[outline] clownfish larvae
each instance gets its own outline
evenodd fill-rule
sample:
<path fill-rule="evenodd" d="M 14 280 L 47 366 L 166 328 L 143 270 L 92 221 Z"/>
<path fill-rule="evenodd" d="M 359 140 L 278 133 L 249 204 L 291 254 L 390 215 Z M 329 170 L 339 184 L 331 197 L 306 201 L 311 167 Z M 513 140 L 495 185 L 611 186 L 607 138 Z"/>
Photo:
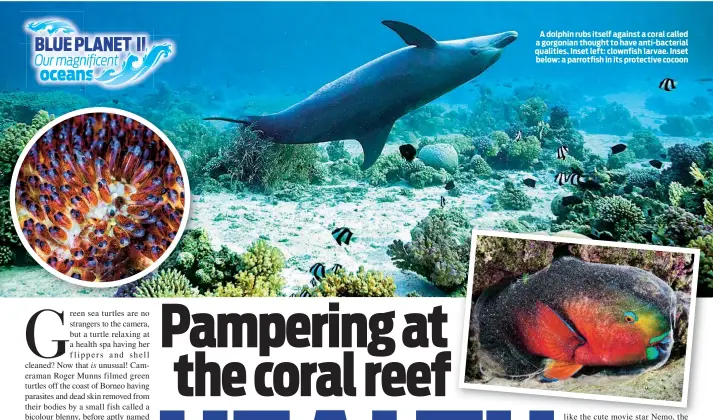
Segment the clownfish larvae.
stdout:
<path fill-rule="evenodd" d="M 164 142 L 149 129 L 131 119 L 111 114 L 94 114 L 74 117 L 61 122 L 44 134 L 31 148 L 22 164 L 16 185 L 16 209 L 23 235 L 36 254 L 51 267 L 73 278 L 89 281 L 109 281 L 121 279 L 145 269 L 160 257 L 169 246 L 182 219 L 185 200 L 183 177 L 175 158 Z M 151 232 L 151 243 L 146 239 Z"/>

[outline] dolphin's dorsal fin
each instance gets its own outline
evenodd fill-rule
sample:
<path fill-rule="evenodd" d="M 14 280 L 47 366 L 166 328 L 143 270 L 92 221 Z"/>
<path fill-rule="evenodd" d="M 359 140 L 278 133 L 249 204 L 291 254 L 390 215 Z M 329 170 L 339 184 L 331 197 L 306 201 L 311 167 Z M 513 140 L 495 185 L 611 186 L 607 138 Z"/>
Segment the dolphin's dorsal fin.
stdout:
<path fill-rule="evenodd" d="M 366 170 L 374 164 L 380 155 L 388 138 L 390 132 L 393 125 L 393 123 L 389 123 L 368 132 L 356 139 L 361 144 L 364 155 L 364 161 L 361 167 L 362 170 Z"/>
<path fill-rule="evenodd" d="M 425 48 L 432 48 L 436 46 L 437 42 L 427 34 L 413 26 L 402 22 L 387 20 L 381 22 L 394 31 L 409 45 Z"/>

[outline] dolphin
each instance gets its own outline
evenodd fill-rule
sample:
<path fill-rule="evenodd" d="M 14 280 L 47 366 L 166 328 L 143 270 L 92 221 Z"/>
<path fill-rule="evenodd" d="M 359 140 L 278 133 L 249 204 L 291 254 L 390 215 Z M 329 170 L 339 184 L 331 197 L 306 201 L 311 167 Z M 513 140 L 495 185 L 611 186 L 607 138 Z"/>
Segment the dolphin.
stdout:
<path fill-rule="evenodd" d="M 381 22 L 400 36 L 407 46 L 379 57 L 327 84 L 302 101 L 280 112 L 259 116 L 244 116 L 237 118 L 210 117 L 205 120 L 220 120 L 250 125 L 268 139 L 280 144 L 307 144 L 355 139 L 360 142 L 364 153 L 363 170 L 372 166 L 380 155 L 396 120 L 475 78 L 496 62 L 501 55 L 502 49 L 517 39 L 517 32 L 510 31 L 492 35 L 445 41 L 437 41 L 414 26 L 401 22 L 388 20 Z"/>

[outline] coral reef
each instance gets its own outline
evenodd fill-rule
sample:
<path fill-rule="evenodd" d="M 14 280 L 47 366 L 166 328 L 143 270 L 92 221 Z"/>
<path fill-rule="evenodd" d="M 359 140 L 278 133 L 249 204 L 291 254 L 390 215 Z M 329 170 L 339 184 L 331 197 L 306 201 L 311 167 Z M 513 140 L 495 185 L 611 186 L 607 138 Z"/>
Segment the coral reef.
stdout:
<path fill-rule="evenodd" d="M 682 116 L 667 116 L 665 123 L 660 126 L 661 131 L 671 136 L 686 137 L 694 136 L 696 133 L 696 127 L 689 118 Z"/>
<path fill-rule="evenodd" d="M 506 180 L 504 183 L 503 189 L 496 194 L 497 203 L 505 210 L 529 210 L 532 206 L 532 201 L 521 188 L 517 187 L 512 181 Z"/>
<path fill-rule="evenodd" d="M 705 236 L 713 233 L 713 227 L 705 223 L 701 218 L 678 207 L 669 207 L 664 213 L 656 218 L 656 225 L 664 228 L 666 238 L 676 244 L 687 244 L 698 237 Z"/>
<path fill-rule="evenodd" d="M 656 135 L 651 130 L 639 130 L 634 132 L 631 139 L 629 140 L 628 145 L 629 149 L 633 152 L 637 158 L 652 158 L 659 159 L 662 151 L 664 149 L 662 144 Z"/>
<path fill-rule="evenodd" d="M 443 143 L 426 145 L 419 150 L 418 157 L 425 165 L 437 169 L 445 169 L 447 172 L 452 173 L 456 171 L 458 167 L 458 153 L 452 145 Z"/>
<path fill-rule="evenodd" d="M 700 250 L 700 254 L 698 278 L 698 282 L 697 297 L 713 297 L 713 235 L 707 235 L 695 238 L 686 246 L 689 248 L 696 248 Z"/>
<path fill-rule="evenodd" d="M 331 142 L 327 145 L 326 150 L 330 161 L 337 161 L 343 159 L 348 159 L 351 157 L 349 153 L 346 149 L 342 140 L 337 142 Z"/>
<path fill-rule="evenodd" d="M 535 97 L 531 97 L 524 102 L 520 107 L 518 112 L 519 118 L 528 128 L 537 125 L 541 120 L 542 122 L 547 111 L 547 106 L 543 100 Z"/>
<path fill-rule="evenodd" d="M 35 115 L 42 110 L 44 110 L 55 113 L 63 113 L 72 110 L 84 108 L 88 106 L 87 100 L 83 97 L 58 90 L 43 92 L 31 92 L 21 91 L 0 93 L 0 115 L 9 120 L 22 123 L 30 123 Z"/>
<path fill-rule="evenodd" d="M 137 285 L 133 296 L 139 298 L 165 298 L 188 297 L 194 297 L 199 295 L 198 289 L 193 287 L 186 276 L 176 270 L 162 270 L 160 273 L 152 275 L 150 278 L 143 280 Z"/>
<path fill-rule="evenodd" d="M 641 128 L 641 124 L 637 118 L 631 115 L 628 109 L 621 104 L 614 102 L 610 102 L 603 106 L 587 111 L 581 120 L 581 128 L 588 132 L 598 134 L 610 134 L 623 136 Z"/>
<path fill-rule="evenodd" d="M 470 161 L 468 167 L 475 175 L 480 176 L 486 177 L 492 175 L 492 169 L 485 159 L 479 155 L 475 155 Z"/>
<path fill-rule="evenodd" d="M 316 287 L 311 288 L 306 286 L 302 289 L 309 292 L 312 297 L 391 297 L 395 296 L 396 286 L 392 277 L 386 276 L 380 272 L 372 270 L 367 270 L 361 265 L 355 274 L 344 270 L 337 273 L 330 273 L 325 276 Z"/>
<path fill-rule="evenodd" d="M 643 211 L 627 198 L 619 196 L 612 197 L 600 197 L 595 200 L 593 206 L 595 210 L 595 218 L 594 223 L 597 230 L 609 232 L 617 239 L 625 239 L 630 232 L 635 232 L 638 226 L 645 222 Z"/>
<path fill-rule="evenodd" d="M 389 246 L 388 253 L 398 268 L 413 271 L 425 277 L 439 288 L 450 292 L 457 291 L 465 286 L 467 278 L 470 235 L 472 227 L 468 219 L 460 208 L 450 208 L 446 210 L 438 208 L 433 210 L 411 230 L 411 242 L 405 244 L 401 241 L 397 240 Z"/>

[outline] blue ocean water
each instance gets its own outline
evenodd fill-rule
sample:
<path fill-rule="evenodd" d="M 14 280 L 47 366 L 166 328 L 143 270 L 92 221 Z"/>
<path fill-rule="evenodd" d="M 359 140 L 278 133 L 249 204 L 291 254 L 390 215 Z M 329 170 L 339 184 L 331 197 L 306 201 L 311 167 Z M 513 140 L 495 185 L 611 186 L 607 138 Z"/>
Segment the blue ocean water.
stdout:
<path fill-rule="evenodd" d="M 649 85 L 665 76 L 687 81 L 713 75 L 713 56 L 709 54 L 713 37 L 713 4 L 705 2 L 366 2 L 302 3 L 298 2 L 216 3 L 4 3 L 0 5 L 0 36 L 3 41 L 4 64 L 0 70 L 0 90 L 40 90 L 31 73 L 26 36 L 22 30 L 23 22 L 33 17 L 56 16 L 72 20 L 83 32 L 147 32 L 155 37 L 173 39 L 176 44 L 175 57 L 152 77 L 152 82 L 165 81 L 174 86 L 193 84 L 208 89 L 221 89 L 235 94 L 291 94 L 297 100 L 363 63 L 403 46 L 403 40 L 379 22 L 386 19 L 403 21 L 418 27 L 438 40 L 456 39 L 514 30 L 519 33 L 519 39 L 511 45 L 498 63 L 479 78 L 484 83 L 530 79 L 544 83 L 573 83 L 596 94 Z M 689 31 L 689 63 L 650 65 L 551 65 L 536 64 L 533 49 L 541 31 Z M 473 94 L 463 87 L 448 95 L 447 101 L 468 102 Z"/>

